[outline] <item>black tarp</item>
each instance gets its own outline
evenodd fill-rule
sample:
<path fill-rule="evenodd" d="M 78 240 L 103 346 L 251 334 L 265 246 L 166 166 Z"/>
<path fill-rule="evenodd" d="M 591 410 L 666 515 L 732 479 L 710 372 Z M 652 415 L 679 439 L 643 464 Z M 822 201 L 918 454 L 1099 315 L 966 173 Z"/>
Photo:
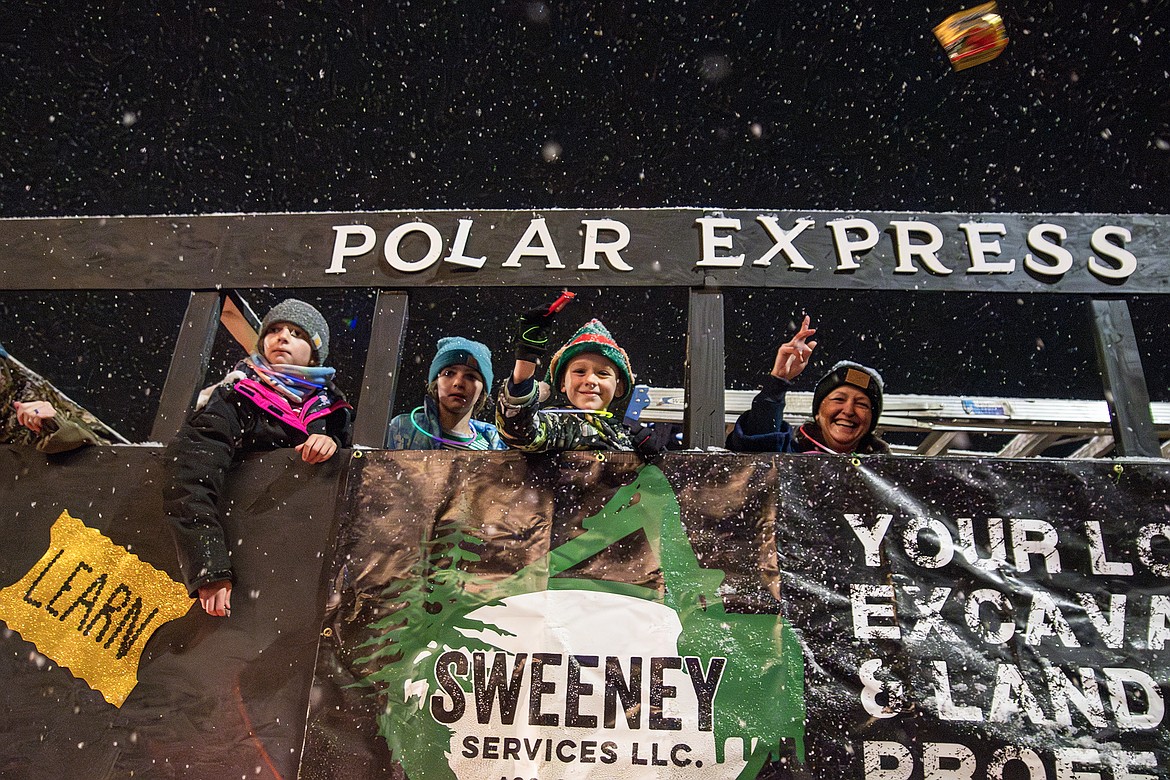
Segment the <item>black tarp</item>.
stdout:
<path fill-rule="evenodd" d="M 194 610 L 155 633 L 143 658 L 137 687 L 119 710 L 11 631 L 2 637 L 5 698 L 0 774 L 16 777 L 300 777 L 311 778 L 529 776 L 735 776 L 734 739 L 724 763 L 674 765 L 700 754 L 700 745 L 671 737 L 688 729 L 706 740 L 740 726 L 763 744 L 761 777 L 902 779 L 950 778 L 1165 777 L 1170 751 L 1164 723 L 1170 635 L 1170 477 L 1163 463 L 671 454 L 648 464 L 629 454 L 572 453 L 559 456 L 368 451 L 313 470 L 281 451 L 240 464 L 224 503 L 239 581 L 233 618 L 215 621 Z M 158 449 L 99 447 L 53 460 L 17 447 L 0 450 L 4 462 L 2 586 L 18 581 L 45 552 L 48 528 L 63 509 L 172 575 L 176 574 L 157 495 Z M 455 719 L 461 680 L 471 692 L 477 656 L 504 669 L 539 652 L 548 685 L 535 708 L 521 696 L 516 724 L 554 716 L 564 755 L 540 772 L 498 756 L 508 739 L 540 739 L 542 725 L 513 733 L 501 726 L 505 699 L 468 697 L 466 713 L 490 731 L 461 733 L 452 773 L 434 736 L 476 724 Z M 621 740 L 593 742 L 583 722 L 603 711 L 601 682 L 589 690 L 541 641 L 593 644 L 575 669 L 585 669 L 597 643 L 614 643 L 621 671 L 643 654 L 660 676 L 631 711 L 635 756 Z M 703 721 L 702 673 L 736 696 L 712 695 Z M 509 618 L 542 603 L 524 619 L 546 627 L 508 633 Z M 675 635 L 654 622 L 666 612 L 679 616 Z M 695 681 L 690 708 L 678 704 Z"/>

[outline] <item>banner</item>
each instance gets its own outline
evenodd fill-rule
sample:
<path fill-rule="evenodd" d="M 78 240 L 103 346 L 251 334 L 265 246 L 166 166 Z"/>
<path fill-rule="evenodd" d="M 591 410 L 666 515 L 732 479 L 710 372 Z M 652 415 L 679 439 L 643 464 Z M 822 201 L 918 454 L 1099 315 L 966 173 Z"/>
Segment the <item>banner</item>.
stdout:
<path fill-rule="evenodd" d="M 743 777 L 862 778 L 877 780 L 1162 778 L 1170 765 L 1170 738 L 1164 724 L 1170 633 L 1170 477 L 1161 465 L 798 456 L 668 455 L 649 465 L 630 455 L 583 453 L 548 456 L 367 452 L 350 476 L 300 774 L 315 778 L 398 776 L 421 778 Z"/>
<path fill-rule="evenodd" d="M 221 506 L 237 578 L 231 619 L 210 618 L 195 605 L 173 620 L 156 600 L 177 578 L 174 549 L 161 519 L 157 447 L 93 447 L 49 461 L 30 448 L 0 447 L 3 605 L 0 777 L 233 777 L 341 779 L 815 778 L 819 780 L 1146 780 L 1170 773 L 1166 702 L 1170 686 L 1170 474 L 1164 463 L 680 453 L 645 462 L 633 455 L 361 451 L 312 467 L 285 450 L 243 461 L 232 473 Z"/>
<path fill-rule="evenodd" d="M 0 220 L 0 285 L 7 289 L 183 289 L 373 287 L 397 289 L 426 286 L 712 286 L 874 290 L 1126 294 L 1168 292 L 1170 220 L 1164 215 L 869 212 L 663 208 L 524 211 L 434 211 L 76 218 Z"/>
<path fill-rule="evenodd" d="M 233 470 L 220 504 L 236 577 L 230 618 L 212 618 L 187 596 L 161 508 L 161 448 L 96 446 L 48 459 L 31 447 L 0 447 L 0 528 L 4 541 L 0 561 L 0 660 L 0 682 L 5 703 L 0 712 L 0 777 L 39 780 L 70 778 L 295 778 L 324 602 L 323 584 L 333 544 L 334 503 L 346 458 L 315 466 L 302 463 L 295 451 L 279 451 L 245 461 Z"/>

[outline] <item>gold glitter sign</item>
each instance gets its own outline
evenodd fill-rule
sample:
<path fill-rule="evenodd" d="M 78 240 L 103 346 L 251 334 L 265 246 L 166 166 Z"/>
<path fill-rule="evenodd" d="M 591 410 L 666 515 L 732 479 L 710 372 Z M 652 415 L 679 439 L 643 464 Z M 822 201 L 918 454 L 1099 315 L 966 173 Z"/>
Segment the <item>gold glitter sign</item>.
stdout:
<path fill-rule="evenodd" d="M 151 635 L 162 625 L 185 614 L 193 602 L 181 584 L 63 511 L 52 527 L 49 549 L 42 558 L 19 582 L 0 591 L 0 619 L 49 658 L 89 684 L 111 704 L 121 706 L 137 682 L 137 672 L 142 650 Z"/>

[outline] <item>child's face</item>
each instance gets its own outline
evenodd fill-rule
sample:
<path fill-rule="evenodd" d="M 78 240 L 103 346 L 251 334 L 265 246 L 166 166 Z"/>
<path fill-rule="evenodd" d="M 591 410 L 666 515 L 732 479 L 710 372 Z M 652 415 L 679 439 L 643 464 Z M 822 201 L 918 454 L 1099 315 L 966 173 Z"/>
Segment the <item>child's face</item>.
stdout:
<path fill-rule="evenodd" d="M 297 326 L 286 322 L 278 322 L 271 325 L 263 338 L 263 356 L 270 364 L 277 365 L 310 366 L 312 359 L 312 347 L 307 333 Z"/>
<path fill-rule="evenodd" d="M 484 390 L 484 382 L 478 372 L 468 366 L 455 364 L 444 368 L 436 376 L 436 384 L 439 406 L 443 411 L 460 418 L 471 414 Z"/>
<path fill-rule="evenodd" d="M 578 409 L 592 411 L 606 410 L 620 387 L 617 368 L 613 362 L 599 354 L 586 352 L 579 355 L 570 361 L 565 371 L 563 383 L 561 390 L 565 393 L 571 405 Z"/>

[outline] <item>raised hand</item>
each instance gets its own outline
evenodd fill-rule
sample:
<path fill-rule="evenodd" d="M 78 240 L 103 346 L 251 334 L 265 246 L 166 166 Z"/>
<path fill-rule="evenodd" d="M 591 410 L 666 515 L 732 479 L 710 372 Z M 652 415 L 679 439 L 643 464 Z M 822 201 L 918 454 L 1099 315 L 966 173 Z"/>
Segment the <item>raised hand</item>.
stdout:
<path fill-rule="evenodd" d="M 816 328 L 810 328 L 810 317 L 806 315 L 796 334 L 787 342 L 781 345 L 778 349 L 771 374 L 775 377 L 791 381 L 797 377 L 807 366 L 808 361 L 818 342 L 807 339 L 816 333 Z"/>

